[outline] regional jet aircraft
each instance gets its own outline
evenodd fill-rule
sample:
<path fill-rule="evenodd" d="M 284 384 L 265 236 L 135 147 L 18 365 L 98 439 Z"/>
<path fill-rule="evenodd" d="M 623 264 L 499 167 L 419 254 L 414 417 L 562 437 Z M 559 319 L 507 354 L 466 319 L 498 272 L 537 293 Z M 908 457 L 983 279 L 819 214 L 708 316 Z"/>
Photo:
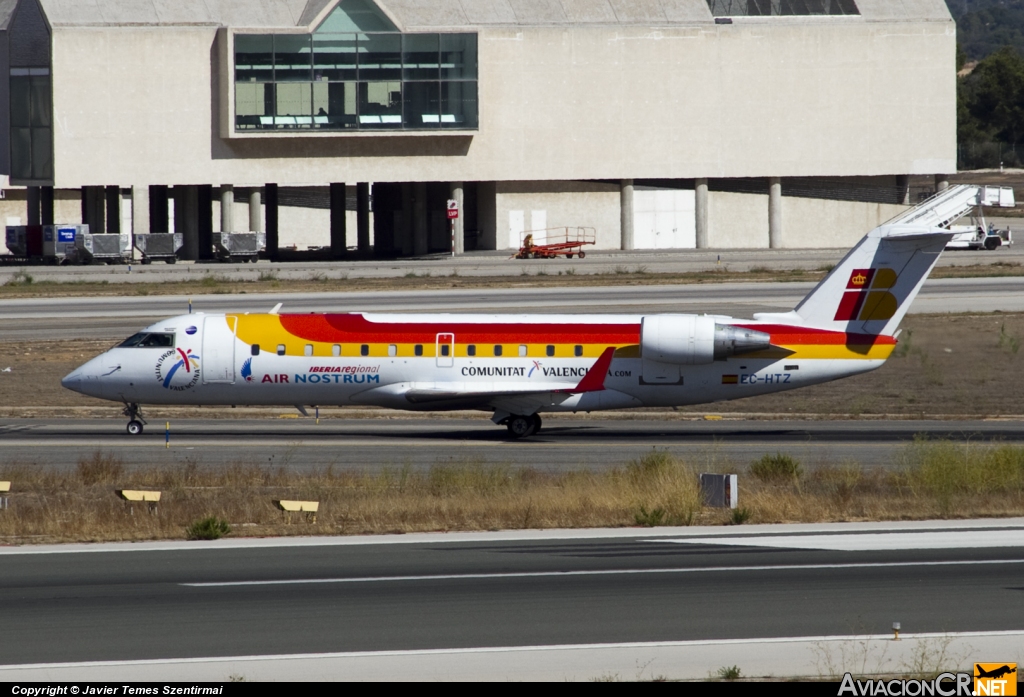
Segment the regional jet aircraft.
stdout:
<path fill-rule="evenodd" d="M 945 226 L 986 201 L 989 188 L 963 185 L 951 188 L 871 232 L 856 245 L 792 312 L 756 314 L 749 320 L 721 316 L 681 314 L 622 315 L 290 314 L 189 314 L 158 321 L 72 372 L 61 382 L 66 388 L 91 396 L 124 403 L 128 434 L 141 434 L 144 426 L 140 405 L 296 405 L 368 405 L 398 409 L 432 411 L 471 409 L 486 411 L 516 439 L 539 432 L 542 413 L 691 405 L 779 392 L 859 374 L 880 367 L 895 349 L 898 326 L 952 234 Z"/>

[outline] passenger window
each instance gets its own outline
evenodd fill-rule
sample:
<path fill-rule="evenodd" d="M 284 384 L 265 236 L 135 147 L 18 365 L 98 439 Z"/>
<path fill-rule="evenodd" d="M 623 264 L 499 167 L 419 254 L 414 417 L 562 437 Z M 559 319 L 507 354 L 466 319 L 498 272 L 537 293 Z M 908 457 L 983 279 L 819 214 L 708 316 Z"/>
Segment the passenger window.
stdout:
<path fill-rule="evenodd" d="M 335 343 L 332 347 L 332 356 L 337 357 L 341 355 L 341 345 Z"/>
<path fill-rule="evenodd" d="M 442 344 L 440 347 L 441 351 L 441 355 L 446 357 L 450 355 L 450 345 L 446 344 Z"/>
<path fill-rule="evenodd" d="M 527 355 L 527 345 L 520 345 L 519 348 L 519 356 L 522 357 L 526 357 Z"/>
<path fill-rule="evenodd" d="M 494 356 L 502 356 L 502 345 L 495 345 L 494 348 Z"/>
<path fill-rule="evenodd" d="M 253 344 L 251 347 L 251 355 L 254 356 L 258 356 L 260 353 L 260 348 L 259 344 Z"/>
<path fill-rule="evenodd" d="M 277 355 L 281 356 L 285 355 L 286 351 L 286 347 L 284 344 L 281 344 L 277 345 Z"/>
<path fill-rule="evenodd" d="M 306 344 L 304 350 L 304 355 L 308 357 L 313 356 L 314 348 L 312 344 Z"/>
<path fill-rule="evenodd" d="M 574 354 L 577 358 L 583 356 L 583 349 L 582 345 L 576 345 L 574 348 Z"/>
<path fill-rule="evenodd" d="M 422 344 L 418 344 L 414 346 L 414 354 L 417 356 L 422 356 L 423 354 L 423 346 Z"/>
<path fill-rule="evenodd" d="M 369 346 L 365 344 L 363 344 L 360 348 L 360 355 L 363 356 L 368 356 L 369 354 Z"/>
<path fill-rule="evenodd" d="M 397 355 L 397 345 L 391 344 L 393 345 L 389 345 L 388 350 L 388 354 L 391 358 Z"/>
<path fill-rule="evenodd" d="M 551 357 L 555 355 L 555 346 L 553 345 L 547 345 L 546 348 L 546 356 Z"/>
<path fill-rule="evenodd" d="M 474 345 L 468 345 L 467 348 L 467 355 L 471 356 L 475 356 L 476 354 L 476 346 Z"/>

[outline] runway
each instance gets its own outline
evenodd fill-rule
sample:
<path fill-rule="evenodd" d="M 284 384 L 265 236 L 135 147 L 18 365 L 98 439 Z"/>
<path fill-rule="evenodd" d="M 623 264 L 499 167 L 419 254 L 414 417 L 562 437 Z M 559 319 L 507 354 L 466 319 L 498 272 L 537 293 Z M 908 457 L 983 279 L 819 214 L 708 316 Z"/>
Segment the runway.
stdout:
<path fill-rule="evenodd" d="M 0 633 L 1 680 L 24 679 L 34 670 L 16 665 L 95 661 L 167 661 L 151 665 L 150 679 L 163 679 L 160 666 L 177 665 L 184 676 L 197 659 L 217 657 L 222 661 L 244 656 L 258 672 L 260 656 L 301 656 L 340 661 L 333 678 L 355 677 L 344 671 L 345 657 L 386 652 L 395 666 L 409 652 L 507 653 L 511 647 L 600 646 L 715 644 L 723 648 L 706 670 L 751 660 L 755 647 L 797 637 L 846 637 L 887 633 L 895 620 L 909 634 L 1005 636 L 1007 655 L 1021 650 L 1019 606 L 1024 565 L 1024 519 L 984 521 L 586 531 L 535 531 L 370 538 L 315 538 L 0 549 L 5 632 Z M 458 679 L 458 665 L 448 660 L 449 679 Z"/>
<path fill-rule="evenodd" d="M 876 467 L 896 466 L 908 445 L 919 435 L 976 446 L 994 443 L 1024 443 L 1024 421 L 926 421 L 902 420 L 786 421 L 782 420 L 712 421 L 656 418 L 584 419 L 546 417 L 542 433 L 524 441 L 510 441 L 505 428 L 493 425 L 483 414 L 478 418 L 324 418 L 318 426 L 313 419 L 183 419 L 171 421 L 170 448 L 165 447 L 164 421 L 152 423 L 141 437 L 127 436 L 122 419 L 0 419 L 0 464 L 39 463 L 58 468 L 72 468 L 96 450 L 118 455 L 127 465 L 152 466 L 175 464 L 190 458 L 210 467 L 242 462 L 305 472 L 328 467 L 364 471 L 410 466 L 418 469 L 448 462 L 506 464 L 556 471 L 584 468 L 598 470 L 618 467 L 653 448 L 672 453 L 696 466 L 711 470 L 744 469 L 765 453 L 787 452 L 808 468 L 852 463 Z"/>
<path fill-rule="evenodd" d="M 194 312 L 268 312 L 280 301 L 284 312 L 460 312 L 513 313 L 632 313 L 673 312 L 721 314 L 747 318 L 756 312 L 785 312 L 791 310 L 815 285 L 808 283 L 725 283 L 721 284 L 458 290 L 391 292 L 208 295 L 192 297 Z M 118 338 L 161 318 L 187 313 L 189 300 L 187 296 L 14 298 L 0 305 L 0 331 L 6 340 L 89 338 Z M 928 280 L 910 309 L 911 313 L 1024 312 L 1024 277 L 939 279 Z"/>

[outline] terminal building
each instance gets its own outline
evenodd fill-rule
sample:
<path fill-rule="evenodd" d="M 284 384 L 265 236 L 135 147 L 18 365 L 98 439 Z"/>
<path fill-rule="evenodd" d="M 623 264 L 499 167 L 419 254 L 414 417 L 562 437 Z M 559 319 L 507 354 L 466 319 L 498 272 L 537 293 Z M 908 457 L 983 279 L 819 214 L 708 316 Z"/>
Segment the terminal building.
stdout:
<path fill-rule="evenodd" d="M 318 248 L 324 258 L 417 256 L 451 249 L 446 201 L 455 198 L 462 209 L 455 225 L 456 251 L 516 249 L 526 233 L 592 227 L 599 249 L 845 247 L 911 202 L 911 176 L 941 189 L 956 166 L 955 26 L 943 0 L 90 0 L 0 0 L 0 155 L 0 174 L 6 177 L 0 217 L 23 224 L 87 223 L 94 232 L 185 233 L 185 258 L 207 258 L 213 231 L 266 231 L 269 256 L 280 259 L 290 249 Z"/>

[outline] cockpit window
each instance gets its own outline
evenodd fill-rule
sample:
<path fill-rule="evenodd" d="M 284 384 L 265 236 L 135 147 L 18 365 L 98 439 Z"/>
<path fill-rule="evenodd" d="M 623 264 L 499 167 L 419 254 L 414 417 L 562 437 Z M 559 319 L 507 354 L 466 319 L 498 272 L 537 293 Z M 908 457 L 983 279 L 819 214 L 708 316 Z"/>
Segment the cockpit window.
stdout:
<path fill-rule="evenodd" d="M 142 332 L 133 335 L 120 344 L 120 347 L 161 348 L 173 348 L 175 344 L 173 333 L 152 333 Z"/>

